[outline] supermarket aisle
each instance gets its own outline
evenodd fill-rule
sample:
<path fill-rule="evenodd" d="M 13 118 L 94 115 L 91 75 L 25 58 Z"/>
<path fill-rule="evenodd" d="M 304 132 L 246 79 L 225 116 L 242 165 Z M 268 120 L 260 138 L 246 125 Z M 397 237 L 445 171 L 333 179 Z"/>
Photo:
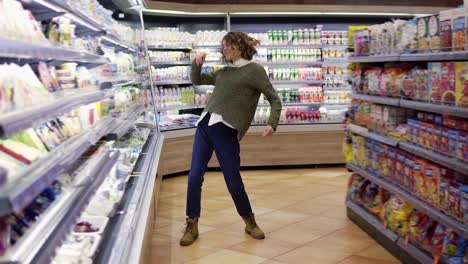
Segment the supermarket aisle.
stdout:
<path fill-rule="evenodd" d="M 254 264 L 258 263 L 271 264 L 289 263 L 294 264 L 325 264 L 329 263 L 352 264 L 387 264 L 399 262 L 359 228 L 346 218 L 344 200 L 347 181 L 349 174 L 342 166 L 337 168 L 247 171 L 243 173 L 244 181 L 257 216 L 257 221 L 266 233 L 267 239 L 258 241 L 243 233 L 244 224 L 236 212 L 220 172 L 207 173 L 205 180 L 202 201 L 202 216 L 199 223 L 200 237 L 194 244 L 188 247 L 180 247 L 177 242 L 182 234 L 184 223 L 186 185 L 187 177 L 183 176 L 163 180 L 156 225 L 153 238 L 152 263 L 165 264 L 173 263 L 220 264 Z"/>

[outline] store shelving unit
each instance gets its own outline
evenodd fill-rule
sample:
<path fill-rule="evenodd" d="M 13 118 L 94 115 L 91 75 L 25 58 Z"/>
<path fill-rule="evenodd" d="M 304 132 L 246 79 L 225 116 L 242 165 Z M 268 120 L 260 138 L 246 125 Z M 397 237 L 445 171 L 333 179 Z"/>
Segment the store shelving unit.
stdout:
<path fill-rule="evenodd" d="M 282 61 L 272 62 L 267 62 L 259 61 L 261 62 L 257 62 L 257 63 L 262 65 L 271 67 L 274 66 L 294 66 L 299 67 L 316 66 L 320 66 L 324 63 L 321 61 L 303 61 L 291 62 L 287 61 L 283 62 Z"/>
<path fill-rule="evenodd" d="M 155 81 L 152 83 L 156 86 L 169 85 L 188 85 L 192 84 L 190 80 L 170 80 L 166 81 Z"/>
<path fill-rule="evenodd" d="M 5 136 L 11 135 L 44 122 L 60 115 L 68 112 L 80 106 L 89 104 L 109 98 L 113 95 L 111 91 L 91 90 L 86 91 L 81 91 L 73 93 L 65 93 L 57 96 L 56 98 L 46 102 L 35 105 L 25 109 L 21 109 L 5 113 L 0 116 L 0 135 Z"/>
<path fill-rule="evenodd" d="M 174 66 L 190 66 L 192 64 L 191 61 L 157 61 L 153 60 L 151 61 L 152 65 L 156 65 L 161 67 Z"/>
<path fill-rule="evenodd" d="M 320 85 L 324 82 L 321 80 L 271 80 L 272 85 L 303 85 L 307 84 L 312 85 Z"/>
<path fill-rule="evenodd" d="M 90 64 L 104 64 L 109 62 L 108 59 L 103 56 L 81 51 L 73 50 L 68 48 L 56 47 L 50 44 L 40 44 L 16 40 L 0 39 L 0 56 L 6 58 L 37 60 L 51 60 L 67 62 L 68 61 Z"/>
<path fill-rule="evenodd" d="M 349 57 L 348 59 L 350 63 L 373 63 L 388 62 L 392 62 L 399 61 L 400 55 L 375 55 L 371 56 L 363 56 Z"/>
<path fill-rule="evenodd" d="M 12 248 L 4 256 L 0 257 L 0 263 L 48 263 L 54 255 L 56 248 L 59 247 L 66 237 L 97 189 L 106 177 L 112 167 L 117 161 L 120 153 L 107 150 L 95 154 L 88 162 L 83 165 L 82 172 L 86 180 L 84 184 L 76 187 L 71 190 L 64 190 L 64 192 L 50 207 L 19 242 Z"/>
<path fill-rule="evenodd" d="M 445 52 L 423 53 L 404 54 L 382 55 L 358 56 L 349 58 L 349 61 L 355 63 L 370 63 L 391 62 L 395 62 L 402 61 L 400 62 L 423 61 L 429 62 L 434 61 L 459 61 L 468 60 L 468 51 L 455 51 L 453 52 Z"/>
<path fill-rule="evenodd" d="M 435 220 L 446 225 L 446 226 L 451 228 L 465 238 L 468 237 L 468 228 L 464 225 L 458 221 L 448 216 L 441 212 L 436 208 L 429 204 L 425 202 L 420 200 L 411 193 L 403 189 L 399 186 L 395 184 L 390 182 L 389 180 L 370 173 L 363 169 L 353 164 L 347 164 L 347 167 L 351 170 L 368 179 L 372 182 L 384 188 L 392 193 L 397 194 L 405 200 L 409 202 L 417 208 Z"/>
<path fill-rule="evenodd" d="M 463 108 L 454 106 L 434 104 L 426 102 L 413 101 L 400 98 L 388 97 L 384 96 L 368 95 L 362 94 L 352 93 L 348 95 L 350 98 L 379 104 L 395 106 L 423 111 L 434 113 L 456 116 L 464 118 L 468 118 L 468 108 Z"/>
<path fill-rule="evenodd" d="M 190 46 L 163 46 L 149 45 L 147 46 L 148 50 L 163 51 L 184 51 L 188 52 L 192 50 L 192 47 Z"/>
<path fill-rule="evenodd" d="M 398 141 L 394 139 L 384 136 L 378 134 L 373 132 L 370 132 L 367 128 L 361 127 L 353 124 L 349 124 L 351 125 L 348 125 L 348 130 L 356 134 L 360 135 L 364 137 L 369 138 L 388 145 L 396 147 L 398 145 Z"/>
<path fill-rule="evenodd" d="M 433 262 L 431 257 L 421 250 L 410 244 L 406 244 L 403 239 L 398 237 L 396 234 L 385 228 L 381 222 L 373 215 L 372 215 L 355 203 L 351 201 L 347 201 L 346 204 L 348 217 L 361 228 L 369 234 L 395 256 L 403 262 L 410 264 L 421 264 L 419 263 L 429 264 Z"/>

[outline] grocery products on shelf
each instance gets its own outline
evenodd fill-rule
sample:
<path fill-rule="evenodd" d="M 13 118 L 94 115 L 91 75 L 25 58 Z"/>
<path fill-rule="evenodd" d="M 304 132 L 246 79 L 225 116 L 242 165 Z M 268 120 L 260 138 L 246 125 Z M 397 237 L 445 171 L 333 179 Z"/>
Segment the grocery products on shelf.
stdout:
<path fill-rule="evenodd" d="M 341 91 L 342 90 L 337 91 L 329 90 L 325 90 L 324 93 L 324 102 L 330 104 L 335 104 L 333 103 L 340 104 L 350 103 L 351 100 L 350 99 L 348 96 L 349 93 L 350 95 L 350 91 L 345 91 L 347 90 Z"/>
<path fill-rule="evenodd" d="M 186 61 L 190 61 L 190 54 L 186 52 L 176 51 L 148 51 L 149 55 L 153 61 L 160 62 L 167 62 Z"/>
<path fill-rule="evenodd" d="M 438 14 L 429 16 L 415 18 L 408 20 L 396 20 L 392 22 L 387 22 L 383 24 L 375 25 L 365 28 L 361 28 L 353 32 L 354 37 L 355 55 L 360 56 L 385 54 L 418 53 L 457 51 L 467 50 L 466 13 L 464 7 L 442 11 Z"/>
<path fill-rule="evenodd" d="M 334 108 L 320 107 L 316 109 L 305 106 L 306 107 L 283 107 L 280 118 L 280 124 L 305 124 L 318 123 L 335 122 L 340 123 L 343 115 L 347 108 Z M 265 124 L 268 122 L 268 118 L 270 114 L 270 107 L 258 107 L 256 111 L 254 119 L 252 124 Z"/>
<path fill-rule="evenodd" d="M 346 49 L 337 49 L 332 46 L 330 47 L 324 47 L 322 50 L 322 54 L 323 58 L 325 61 L 329 60 L 338 59 L 342 59 L 342 60 L 346 59 L 349 55 Z"/>
<path fill-rule="evenodd" d="M 390 192 L 384 188 L 356 173 L 351 176 L 348 186 L 348 192 L 347 196 L 349 200 L 363 208 L 369 213 L 369 217 L 379 219 L 383 228 L 387 228 L 397 235 L 397 239 L 404 241 L 403 245 L 407 246 L 410 243 L 418 248 L 422 254 L 427 254 L 432 257 L 435 261 L 441 260 L 445 263 L 463 263 L 466 250 L 468 243 L 463 236 L 430 216 L 419 210 L 415 206 L 398 195 Z M 454 193 L 450 195 L 458 204 L 460 210 L 460 203 L 463 199 L 460 193 Z"/>
<path fill-rule="evenodd" d="M 212 45 L 214 46 L 221 45 L 222 38 L 227 34 L 227 31 L 223 30 L 217 30 L 215 31 L 197 31 L 194 36 L 194 45 L 197 46 L 207 46 Z"/>
<path fill-rule="evenodd" d="M 162 68 L 154 69 L 156 68 L 152 67 L 152 73 L 153 73 L 152 77 L 154 81 L 182 81 L 186 80 L 186 81 L 190 80 L 190 67 L 188 66 L 175 66 L 177 67 Z"/>
<path fill-rule="evenodd" d="M 347 45 L 348 43 L 348 31 L 333 31 L 323 30 L 321 36 L 322 41 L 321 44 L 324 45 L 331 45 L 329 46 L 338 45 Z"/>
<path fill-rule="evenodd" d="M 178 47 L 187 48 L 192 47 L 192 43 L 194 42 L 194 35 L 187 32 L 181 32 L 176 28 L 151 28 L 153 29 L 148 29 L 144 31 L 145 37 L 145 44 L 149 46 L 164 47 Z"/>
<path fill-rule="evenodd" d="M 166 112 L 162 112 L 158 113 L 158 121 L 161 131 L 173 130 L 178 129 L 191 128 L 195 127 L 196 122 L 199 120 L 200 116 L 192 114 L 177 114 L 176 111 L 164 111 Z"/>
<path fill-rule="evenodd" d="M 48 42 L 43 33 L 40 26 L 33 16 L 29 10 L 25 10 L 20 2 L 15 0 L 4 0 L 0 5 L 0 16 L 2 19 L 0 25 L 0 31 L 3 39 L 8 39 L 26 41 L 35 43 L 48 44 Z"/>
<path fill-rule="evenodd" d="M 200 97 L 200 95 L 196 95 L 194 88 L 190 86 L 191 87 L 175 88 L 165 88 L 161 87 L 157 89 L 153 92 L 155 93 L 156 100 L 155 104 L 157 108 L 165 108 L 175 106 L 183 106 L 204 105 L 206 104 L 206 98 L 203 103 L 196 97 Z M 198 103 L 196 104 L 197 101 L 196 98 L 198 99 Z"/>
<path fill-rule="evenodd" d="M 449 105 L 461 107 L 467 107 L 468 89 L 467 82 L 468 62 L 452 62 L 432 62 L 425 64 L 407 64 L 383 68 L 379 67 L 361 68 L 357 68 L 352 75 L 351 79 L 354 91 L 361 93 L 396 97 L 435 104 Z"/>
<path fill-rule="evenodd" d="M 320 45 L 322 42 L 322 25 L 317 25 L 316 27 L 312 28 L 295 29 L 275 30 L 269 30 L 267 33 L 268 39 L 268 43 L 261 43 L 264 45 Z"/>
<path fill-rule="evenodd" d="M 322 80 L 323 76 L 322 75 L 322 67 L 264 67 L 268 73 L 269 78 L 274 81 L 281 80 Z"/>
<path fill-rule="evenodd" d="M 257 49 L 258 55 L 256 56 L 256 60 L 262 62 L 307 62 L 322 61 L 322 56 L 320 49 L 314 49 L 308 48 L 304 49 L 284 48 L 262 48 L 261 47 Z"/>

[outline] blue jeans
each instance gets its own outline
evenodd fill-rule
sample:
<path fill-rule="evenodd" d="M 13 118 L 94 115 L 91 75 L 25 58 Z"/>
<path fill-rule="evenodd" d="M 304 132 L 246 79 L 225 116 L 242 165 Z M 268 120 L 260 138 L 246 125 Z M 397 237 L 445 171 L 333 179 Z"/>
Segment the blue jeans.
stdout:
<path fill-rule="evenodd" d="M 224 178 L 237 210 L 241 217 L 247 217 L 253 214 L 248 196 L 245 189 L 240 173 L 240 146 L 237 136 L 238 132 L 222 123 L 218 123 L 208 127 L 210 115 L 209 112 L 197 126 L 193 148 L 191 166 L 188 181 L 187 203 L 186 214 L 188 218 L 199 218 L 201 209 L 201 194 L 205 171 L 214 151 L 220 164 L 221 169 L 224 175 Z"/>

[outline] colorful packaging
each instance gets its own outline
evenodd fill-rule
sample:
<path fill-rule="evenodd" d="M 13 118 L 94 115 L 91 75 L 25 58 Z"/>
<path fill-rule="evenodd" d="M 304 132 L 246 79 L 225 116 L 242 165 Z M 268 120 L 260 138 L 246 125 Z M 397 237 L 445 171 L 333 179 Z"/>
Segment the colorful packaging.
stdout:
<path fill-rule="evenodd" d="M 396 180 L 399 185 L 404 186 L 404 178 L 405 174 L 404 171 L 405 163 L 406 159 L 405 154 L 403 151 L 397 150 L 397 157 L 395 167 L 396 165 Z"/>
<path fill-rule="evenodd" d="M 359 187 L 361 184 L 365 179 L 363 177 L 356 173 L 353 173 L 350 178 L 348 185 L 348 198 L 354 201 L 356 201 L 357 200 L 359 191 Z"/>
<path fill-rule="evenodd" d="M 456 156 L 457 151 L 458 149 L 458 145 L 459 131 L 457 130 L 449 130 L 448 133 L 448 152 L 446 152 L 447 155 L 452 156 Z"/>
<path fill-rule="evenodd" d="M 417 26 L 418 32 L 418 51 L 421 52 L 428 52 L 430 47 L 429 42 L 429 17 L 420 17 L 422 18 L 418 18 Z"/>
<path fill-rule="evenodd" d="M 429 71 L 427 70 L 417 70 L 415 71 L 416 77 L 415 75 L 416 88 L 415 92 L 414 99 L 425 102 L 429 100 L 429 94 L 430 96 L 431 92 L 429 89 Z"/>
<path fill-rule="evenodd" d="M 448 213 L 452 216 L 457 219 L 462 220 L 463 216 L 462 213 L 461 208 L 462 190 L 461 192 L 462 185 L 458 182 L 454 180 L 452 180 L 450 186 L 449 185 L 448 202 L 449 202 Z"/>
<path fill-rule="evenodd" d="M 453 37 L 452 40 L 453 50 L 457 51 L 461 51 L 464 50 L 467 42 L 466 38 L 466 22 L 465 9 L 463 8 L 459 8 L 454 11 L 454 16 L 452 20 L 452 33 Z"/>
<path fill-rule="evenodd" d="M 402 236 L 406 235 L 408 228 L 408 221 L 409 217 L 413 210 L 413 206 L 397 196 L 393 196 L 386 202 L 382 211 L 381 216 L 385 227 L 387 227 L 394 232 Z"/>
<path fill-rule="evenodd" d="M 444 262 L 450 264 L 464 264 L 464 256 L 468 246 L 468 240 L 466 240 L 461 236 L 454 232 L 447 229 L 446 235 L 444 240 L 443 249 Z"/>
<path fill-rule="evenodd" d="M 440 177 L 439 168 L 435 165 L 431 163 L 426 163 L 425 170 L 425 178 L 426 192 L 424 195 L 425 201 L 437 207 L 438 206 L 439 198 L 439 187 Z"/>
<path fill-rule="evenodd" d="M 428 236 L 428 232 L 433 224 L 433 222 L 427 215 L 420 211 L 414 209 L 409 218 L 409 222 L 408 226 L 407 235 L 405 239 L 406 242 L 410 242 L 415 245 L 419 247 L 423 247 L 423 244 L 428 244 L 427 238 Z"/>
<path fill-rule="evenodd" d="M 411 191 L 413 193 L 418 197 L 423 200 L 425 200 L 425 196 L 427 188 L 426 189 L 425 176 L 425 168 L 426 164 L 424 160 L 416 157 L 413 160 L 413 174 L 412 172 L 413 183 Z"/>
<path fill-rule="evenodd" d="M 440 33 L 441 51 L 451 51 L 452 49 L 452 14 L 453 10 L 449 10 L 445 11 L 441 11 L 439 14 L 440 24 Z"/>
<path fill-rule="evenodd" d="M 447 229 L 445 225 L 438 223 L 431 237 L 431 249 L 434 260 L 433 264 L 434 263 L 439 263 L 438 260 L 439 260 L 442 253 L 442 251 Z"/>
<path fill-rule="evenodd" d="M 455 91 L 456 98 L 456 102 L 455 102 L 458 107 L 462 107 L 467 108 L 468 106 L 468 62 L 464 61 L 466 62 L 456 62 L 456 93 Z"/>
<path fill-rule="evenodd" d="M 441 46 L 440 31 L 439 22 L 439 18 L 438 14 L 433 16 L 429 17 L 428 23 L 429 43 L 429 47 L 432 52 L 436 52 L 440 51 Z"/>
<path fill-rule="evenodd" d="M 464 131 L 460 131 L 459 134 L 457 147 L 457 151 L 456 155 L 458 159 L 463 160 L 468 160 L 468 132 Z"/>
<path fill-rule="evenodd" d="M 441 94 L 441 102 L 439 103 L 446 105 L 455 105 L 456 99 L 456 82 L 453 80 L 456 80 L 456 63 L 454 62 L 443 62 L 441 65 L 441 78 L 440 82 Z"/>
<path fill-rule="evenodd" d="M 461 194 L 460 210 L 463 217 L 463 222 L 464 224 L 468 224 L 468 186 L 466 185 L 465 185 L 460 188 Z"/>
<path fill-rule="evenodd" d="M 440 103 L 442 99 L 441 78 L 441 68 L 442 64 L 438 62 L 431 62 L 429 63 L 428 64 L 428 71 L 429 77 L 428 88 L 430 91 L 429 97 L 429 101 L 432 103 Z"/>
<path fill-rule="evenodd" d="M 446 168 L 441 167 L 440 170 L 439 194 L 439 207 L 440 209 L 448 214 L 450 210 L 450 204 L 449 199 L 450 187 L 454 178 L 454 176 L 453 171 L 450 171 Z"/>
<path fill-rule="evenodd" d="M 416 183 L 414 183 L 413 170 L 414 165 L 413 156 L 409 154 L 406 154 L 405 161 L 405 165 L 403 169 L 404 175 L 403 182 L 403 186 L 405 186 L 407 190 L 411 190 L 415 187 L 412 186 Z"/>

